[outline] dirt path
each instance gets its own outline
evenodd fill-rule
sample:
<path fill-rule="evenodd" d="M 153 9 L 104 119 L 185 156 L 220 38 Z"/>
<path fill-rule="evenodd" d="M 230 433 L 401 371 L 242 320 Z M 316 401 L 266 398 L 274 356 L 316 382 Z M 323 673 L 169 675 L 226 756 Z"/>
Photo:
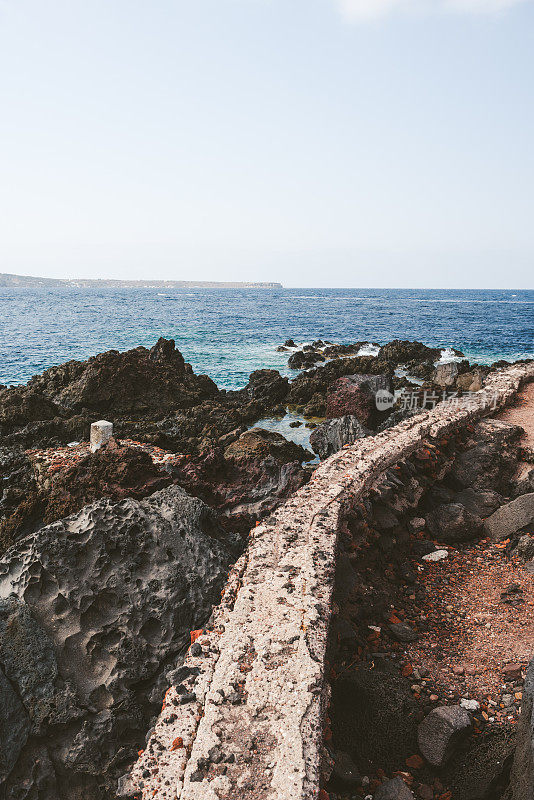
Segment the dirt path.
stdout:
<path fill-rule="evenodd" d="M 498 413 L 495 417 L 510 424 L 520 425 L 525 431 L 525 436 L 522 441 L 522 446 L 528 449 L 534 451 L 534 381 L 525 386 L 523 390 L 518 394 L 516 402 L 511 406 Z"/>

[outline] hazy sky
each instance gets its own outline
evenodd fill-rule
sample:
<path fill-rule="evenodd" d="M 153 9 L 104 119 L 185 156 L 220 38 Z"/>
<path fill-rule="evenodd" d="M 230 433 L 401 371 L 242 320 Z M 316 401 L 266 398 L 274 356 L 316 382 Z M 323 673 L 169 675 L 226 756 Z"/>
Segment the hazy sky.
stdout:
<path fill-rule="evenodd" d="M 0 0 L 0 272 L 67 277 L 276 280 L 290 286 L 533 287 L 534 267 L 534 0 L 97 0 Z"/>

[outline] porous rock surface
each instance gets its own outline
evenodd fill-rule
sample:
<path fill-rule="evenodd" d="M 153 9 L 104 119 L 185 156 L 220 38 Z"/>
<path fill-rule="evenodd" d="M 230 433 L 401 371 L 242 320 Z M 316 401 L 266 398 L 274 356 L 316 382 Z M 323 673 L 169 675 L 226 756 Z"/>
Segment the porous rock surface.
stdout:
<path fill-rule="evenodd" d="M 0 765 L 6 799 L 43 797 L 47 800 L 98 800 L 113 797 L 118 778 L 137 755 L 152 716 L 159 710 L 170 673 L 190 640 L 190 631 L 204 624 L 219 596 L 234 550 L 235 540 L 218 525 L 215 515 L 201 500 L 190 498 L 180 487 L 169 487 L 144 500 L 98 501 L 72 516 L 41 529 L 9 549 L 0 561 L 0 690 L 8 716 L 0 730 L 3 756 Z"/>
<path fill-rule="evenodd" d="M 323 721 L 328 694 L 325 661 L 331 606 L 338 526 L 346 498 L 355 503 L 386 469 L 420 448 L 426 438 L 436 439 L 463 428 L 512 399 L 522 382 L 534 379 L 533 362 L 490 374 L 485 389 L 464 405 L 440 405 L 401 423 L 397 428 L 363 440 L 330 457 L 316 471 L 312 479 L 252 533 L 247 553 L 237 564 L 220 607 L 216 610 L 209 628 L 190 650 L 186 665 L 191 671 L 169 688 L 163 710 L 140 759 L 119 785 L 122 798 L 141 793 L 143 800 L 227 800 L 236 796 L 243 800 L 310 800 L 318 795 L 321 774 Z"/>

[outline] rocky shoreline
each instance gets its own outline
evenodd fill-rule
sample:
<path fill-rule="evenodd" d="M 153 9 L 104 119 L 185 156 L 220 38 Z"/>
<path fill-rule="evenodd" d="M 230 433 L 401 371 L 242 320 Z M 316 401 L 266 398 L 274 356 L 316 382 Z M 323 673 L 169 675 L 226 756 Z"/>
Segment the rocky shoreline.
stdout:
<path fill-rule="evenodd" d="M 273 370 L 257 370 L 240 391 L 222 391 L 206 376 L 196 376 L 171 341 L 160 339 L 151 350 L 142 347 L 123 353 L 115 351 L 51 368 L 22 387 L 0 387 L 0 548 L 0 685 L 7 716 L 0 734 L 5 755 L 0 771 L 4 797 L 73 800 L 114 798 L 120 778 L 133 763 L 169 686 L 175 684 L 192 632 L 206 625 L 232 564 L 246 547 L 248 532 L 313 477 L 314 454 L 323 459 L 358 440 L 368 438 L 438 404 L 466 402 L 503 363 L 489 367 L 471 364 L 455 352 L 454 361 L 442 362 L 442 352 L 417 342 L 392 342 L 381 347 L 363 342 L 341 345 L 318 341 L 299 349 L 291 339 L 283 345 L 297 374 L 291 381 Z M 484 535 L 484 520 L 503 506 L 534 491 L 532 471 L 524 470 L 520 482 L 511 483 L 523 455 L 519 428 L 502 423 L 498 433 L 477 431 L 472 442 L 454 443 L 454 453 L 427 456 L 434 472 L 409 513 L 425 522 L 417 531 L 403 509 L 386 512 L 394 496 L 382 500 L 382 517 L 366 523 L 376 528 L 365 555 L 378 551 L 375 561 L 362 561 L 354 580 L 362 592 L 373 569 L 379 584 L 392 564 L 411 592 L 408 563 L 419 546 L 418 559 L 439 549 L 436 545 L 477 541 Z M 369 598 L 361 601 L 357 625 L 333 658 L 333 669 L 338 672 L 347 653 L 368 669 L 369 624 L 382 630 L 382 606 L 362 615 Z M 295 415 L 295 427 L 308 426 L 312 451 L 260 426 L 263 418 L 284 416 L 289 407 Z M 331 797 L 360 797 L 380 789 L 385 773 L 361 775 L 361 764 L 355 765 L 359 779 L 340 794 L 334 782 Z M 85 444 L 90 424 L 101 417 L 114 422 L 115 439 L 93 455 Z M 409 614 L 389 585 L 383 587 L 381 603 L 390 597 L 400 615 L 385 625 L 406 625 Z M 348 544 L 343 537 L 339 563 L 351 559 L 356 522 L 347 516 Z M 445 796 L 447 788 L 419 781 L 427 796 L 413 785 L 421 800 Z M 337 741 L 331 753 L 334 780 L 341 780 Z M 497 556 L 519 558 L 510 543 Z M 420 671 L 411 684 L 420 688 L 425 678 Z M 342 760 L 359 758 L 344 747 Z M 347 608 L 340 600 L 338 626 Z M 480 800 L 493 800 L 502 795 L 480 795 Z M 454 470 L 453 487 L 444 472 Z M 458 793 L 452 800 L 476 800 Z M 509 542 L 519 543 L 515 530 Z M 381 648 L 371 639 L 374 654 Z"/>

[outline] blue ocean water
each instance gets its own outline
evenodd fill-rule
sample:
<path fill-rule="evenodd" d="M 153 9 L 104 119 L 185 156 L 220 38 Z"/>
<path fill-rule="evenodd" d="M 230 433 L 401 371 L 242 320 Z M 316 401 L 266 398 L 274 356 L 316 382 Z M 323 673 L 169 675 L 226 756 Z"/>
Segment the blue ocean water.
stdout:
<path fill-rule="evenodd" d="M 109 349 L 125 350 L 139 345 L 152 346 L 159 336 L 172 338 L 196 372 L 209 374 L 222 388 L 238 388 L 246 384 L 249 373 L 256 368 L 273 367 L 287 374 L 287 354 L 276 352 L 276 347 L 291 336 L 297 343 L 323 337 L 336 342 L 367 341 L 383 343 L 395 338 L 419 340 L 429 345 L 459 348 L 472 360 L 487 363 L 503 358 L 534 357 L 534 291 L 461 290 L 306 289 L 242 290 L 187 289 L 173 290 L 141 289 L 0 289 L 0 383 L 11 384 L 22 383 L 48 367 L 72 359 L 83 359 Z"/>

